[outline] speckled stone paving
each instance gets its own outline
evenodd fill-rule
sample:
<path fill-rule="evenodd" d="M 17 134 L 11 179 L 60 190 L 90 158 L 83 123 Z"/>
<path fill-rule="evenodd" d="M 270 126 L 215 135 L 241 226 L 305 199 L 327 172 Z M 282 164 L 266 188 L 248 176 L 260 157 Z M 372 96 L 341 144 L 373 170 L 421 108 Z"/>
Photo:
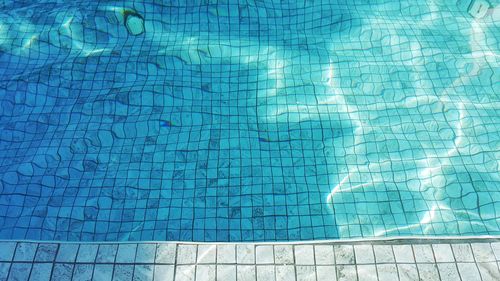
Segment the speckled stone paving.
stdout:
<path fill-rule="evenodd" d="M 72 243 L 18 242 L 8 241 L 0 242 L 0 280 L 86 280 L 203 281 L 216 280 L 233 281 L 274 280 L 278 281 L 363 280 L 424 280 L 428 281 L 437 280 L 500 280 L 500 240 L 486 239 L 460 240 L 407 240 L 284 244 L 252 244 L 248 243 L 232 244 L 141 243 Z"/>

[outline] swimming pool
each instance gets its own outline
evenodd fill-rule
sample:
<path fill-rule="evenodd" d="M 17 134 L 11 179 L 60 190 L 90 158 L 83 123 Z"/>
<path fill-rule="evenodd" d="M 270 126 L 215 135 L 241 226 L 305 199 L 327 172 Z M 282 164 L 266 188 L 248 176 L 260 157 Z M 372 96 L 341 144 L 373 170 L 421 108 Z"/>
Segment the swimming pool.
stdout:
<path fill-rule="evenodd" d="M 189 1 L 1 1 L 0 10 L 0 239 L 23 239 L 97 241 L 142 240 L 227 241 L 269 241 L 362 238 L 386 236 L 500 235 L 500 13 L 497 1 L 490 1 L 486 16 L 476 18 L 467 12 L 470 6 L 453 0 L 401 1 L 350 0 L 292 1 L 262 0 L 232 1 L 193 0 Z"/>

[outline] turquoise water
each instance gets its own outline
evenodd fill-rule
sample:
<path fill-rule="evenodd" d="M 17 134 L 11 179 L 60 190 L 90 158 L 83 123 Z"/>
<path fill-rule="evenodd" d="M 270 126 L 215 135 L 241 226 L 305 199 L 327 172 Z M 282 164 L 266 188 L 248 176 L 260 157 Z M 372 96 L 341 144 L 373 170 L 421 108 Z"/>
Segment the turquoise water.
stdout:
<path fill-rule="evenodd" d="M 383 236 L 500 235 L 500 9 L 498 1 L 490 1 L 484 17 L 472 17 L 467 0 L 388 1 L 358 0 L 282 1 L 272 0 L 222 1 L 201 0 L 183 1 L 31 1 L 0 1 L 0 238 L 99 241 L 135 240 L 258 241 L 336 239 Z"/>

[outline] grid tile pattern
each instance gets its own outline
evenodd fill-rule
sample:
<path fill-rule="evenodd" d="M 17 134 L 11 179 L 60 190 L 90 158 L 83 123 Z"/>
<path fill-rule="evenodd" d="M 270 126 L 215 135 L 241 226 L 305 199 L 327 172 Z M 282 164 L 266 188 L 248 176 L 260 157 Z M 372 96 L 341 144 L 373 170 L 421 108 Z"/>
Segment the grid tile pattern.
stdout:
<path fill-rule="evenodd" d="M 69 241 L 279 241 L 385 236 L 500 234 L 500 129 L 500 80 L 497 1 L 490 1 L 491 9 L 484 18 L 475 19 L 453 1 L 373 0 L 262 1 L 258 0 L 179 0 L 79 1 L 30 0 L 0 2 L 0 238 Z M 77 263 L 95 259 L 99 249 L 88 248 L 76 255 Z M 131 19 L 144 24 L 144 33 L 129 35 Z M 311 255 L 308 251 L 300 274 L 308 278 Z M 14 257 L 20 261 L 35 257 L 28 247 Z M 191 262 L 194 255 L 191 249 L 181 249 L 182 257 Z M 125 265 L 116 272 L 127 276 L 136 270 Z M 264 263 L 259 274 L 276 275 Z M 219 269 L 231 276 L 238 273 L 232 267 Z M 355 268 L 345 266 L 346 277 L 355 273 Z M 79 265 L 73 272 L 80 272 L 87 266 Z M 392 272 L 394 267 L 381 268 L 383 272 Z M 344 249 L 346 256 L 356 250 Z M 340 255 L 340 262 L 351 258 Z"/>
<path fill-rule="evenodd" d="M 25 242 L 0 242 L 0 251 L 3 255 L 0 261 L 0 280 L 116 280 L 175 281 L 181 280 L 204 281 L 214 280 L 232 281 L 281 280 L 285 281 L 318 280 L 381 280 L 446 280 L 483 281 L 500 279 L 500 242 L 480 239 L 473 241 L 436 240 L 431 242 L 418 240 L 394 241 L 367 241 L 350 244 L 343 242 L 300 244 L 188 244 L 164 243 L 69 244 Z M 17 260 L 16 256 L 26 256 L 27 249 L 34 249 L 35 255 L 29 259 Z M 85 259 L 75 259 L 81 252 Z M 97 256 L 93 254 L 93 249 L 97 249 Z M 122 259 L 125 252 L 128 259 Z"/>

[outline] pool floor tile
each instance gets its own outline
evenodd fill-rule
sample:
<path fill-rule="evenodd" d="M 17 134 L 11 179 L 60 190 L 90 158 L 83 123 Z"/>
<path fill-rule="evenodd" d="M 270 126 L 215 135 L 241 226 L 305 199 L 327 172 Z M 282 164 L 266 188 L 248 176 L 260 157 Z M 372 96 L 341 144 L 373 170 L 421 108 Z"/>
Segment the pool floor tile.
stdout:
<path fill-rule="evenodd" d="M 305 242 L 292 262 L 306 266 L 324 263 L 306 241 L 325 241 L 382 237 L 466 237 L 500 235 L 500 196 L 499 157 L 500 119 L 499 0 L 111 0 L 2 0 L 0 10 L 0 239 L 20 241 L 13 256 L 10 248 L 0 255 L 0 262 L 52 262 L 54 251 L 50 241 L 82 241 L 75 263 L 113 262 L 155 264 L 157 251 L 154 241 L 225 243 L 260 243 Z M 373 254 L 357 255 L 359 243 L 353 243 L 350 249 L 334 249 L 335 263 L 346 265 L 373 263 Z M 117 243 L 143 241 L 124 255 L 122 250 L 100 253 L 93 242 Z M 181 248 L 175 255 L 183 265 L 196 265 L 198 252 Z M 226 254 L 227 244 L 216 250 L 216 263 L 234 265 L 238 260 L 236 254 Z M 435 262 L 455 262 L 450 249 L 434 249 Z M 396 264 L 409 263 L 408 247 L 394 251 Z M 256 253 L 257 259 L 247 264 L 272 264 L 276 255 Z M 481 247 L 477 255 L 481 262 L 493 262 L 491 251 Z M 171 264 L 171 257 L 163 259 L 165 264 Z"/>

